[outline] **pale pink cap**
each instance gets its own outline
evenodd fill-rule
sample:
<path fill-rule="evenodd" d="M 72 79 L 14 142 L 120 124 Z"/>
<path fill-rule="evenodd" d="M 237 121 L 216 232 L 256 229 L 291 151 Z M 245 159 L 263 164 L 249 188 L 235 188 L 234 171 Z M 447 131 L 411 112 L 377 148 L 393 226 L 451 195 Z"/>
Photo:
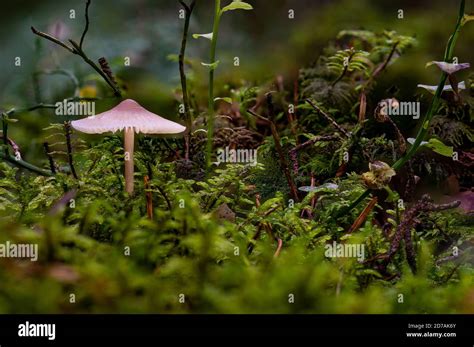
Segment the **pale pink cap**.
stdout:
<path fill-rule="evenodd" d="M 112 132 L 121 131 L 125 129 L 133 128 L 136 133 L 153 134 L 175 134 L 184 132 L 186 128 L 184 126 L 161 117 L 145 109 L 135 101 L 131 99 L 126 99 L 110 110 L 102 113 L 79 120 L 70 122 L 73 128 L 81 132 L 91 134 L 99 134 L 107 132 Z"/>

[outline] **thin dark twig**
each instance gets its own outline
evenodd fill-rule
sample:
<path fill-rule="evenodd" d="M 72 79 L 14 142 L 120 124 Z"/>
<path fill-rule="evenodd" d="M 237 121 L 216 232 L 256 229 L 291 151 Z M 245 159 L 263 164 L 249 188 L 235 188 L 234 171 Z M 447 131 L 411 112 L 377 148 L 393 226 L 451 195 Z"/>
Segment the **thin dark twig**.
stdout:
<path fill-rule="evenodd" d="M 6 156 L 9 156 L 8 135 L 8 124 L 6 118 L 7 120 L 7 115 L 6 113 L 2 113 L 2 131 L 3 137 L 4 151 Z"/>
<path fill-rule="evenodd" d="M 256 242 L 260 236 L 262 228 L 262 224 L 259 224 L 256 232 L 252 238 L 252 239 L 251 243 L 250 241 L 247 247 L 247 251 L 249 255 L 251 254 L 255 246 Z"/>
<path fill-rule="evenodd" d="M 96 166 L 98 162 L 101 158 L 99 155 L 97 158 L 96 157 L 87 171 L 87 174 L 85 175 L 89 175 L 95 167 Z"/>
<path fill-rule="evenodd" d="M 317 142 L 329 141 L 333 141 L 338 139 L 338 137 L 333 135 L 329 135 L 325 136 L 316 136 L 301 144 L 294 147 L 291 151 L 297 152 L 307 147 L 316 143 Z"/>
<path fill-rule="evenodd" d="M 83 33 L 80 40 L 80 44 L 79 45 L 82 50 L 82 48 L 83 42 L 86 34 L 89 28 L 89 21 L 88 10 L 91 3 L 91 0 L 87 0 L 85 11 L 85 15 L 86 23 Z"/>
<path fill-rule="evenodd" d="M 32 111 L 39 109 L 56 109 L 57 106 L 54 104 L 50 104 L 40 103 L 35 105 L 20 109 L 13 108 L 6 112 L 4 113 L 9 116 L 16 114 Z M 90 101 L 99 100 L 99 98 L 77 97 L 66 98 L 67 101 Z"/>
<path fill-rule="evenodd" d="M 192 121 L 189 101 L 187 87 L 187 80 L 184 65 L 184 61 L 185 53 L 190 21 L 190 19 L 196 3 L 196 0 L 193 0 L 189 7 L 184 1 L 179 1 L 185 10 L 185 21 L 182 39 L 181 48 L 179 56 L 179 67 L 182 90 L 183 97 L 183 101 L 185 112 L 186 129 L 185 138 L 185 159 L 188 160 L 189 159 L 190 139 L 190 133 L 192 125 Z"/>
<path fill-rule="evenodd" d="M 185 10 L 186 12 L 190 12 L 191 10 L 189 6 L 183 1 L 181 0 L 179 0 L 179 2 Z M 194 1 L 193 4 L 191 5 L 194 5 Z"/>
<path fill-rule="evenodd" d="M 62 41 L 50 35 L 43 32 L 39 31 L 32 26 L 31 29 L 33 33 L 50 41 L 57 44 L 66 49 L 70 52 L 74 54 L 78 55 L 100 75 L 113 90 L 115 96 L 120 97 L 121 95 L 120 90 L 100 67 L 86 55 L 82 48 L 82 42 L 88 29 L 89 24 L 88 15 L 88 7 L 90 3 L 90 0 L 87 1 L 86 8 L 86 27 L 81 38 L 80 45 L 73 40 L 69 39 L 69 43 L 73 46 L 71 47 Z"/>
<path fill-rule="evenodd" d="M 343 128 L 333 119 L 320 108 L 311 100 L 310 99 L 306 99 L 306 103 L 307 102 L 319 113 L 328 121 L 340 132 L 345 136 L 350 139 L 351 135 Z"/>
<path fill-rule="evenodd" d="M 370 81 L 371 81 L 377 77 L 388 65 L 392 59 L 394 55 L 399 44 L 399 42 L 395 42 L 393 45 L 391 50 L 389 54 L 383 63 L 379 66 L 377 68 L 372 75 L 369 80 Z"/>
<path fill-rule="evenodd" d="M 57 105 L 40 103 L 36 105 L 22 109 L 14 109 L 14 108 L 6 112 L 7 115 L 12 115 L 12 114 L 25 112 L 32 111 L 38 109 L 46 109 L 44 108 L 51 109 L 55 109 Z"/>
<path fill-rule="evenodd" d="M 67 148 L 67 153 L 69 165 L 74 178 L 78 180 L 78 176 L 75 169 L 73 162 L 72 149 L 71 136 L 72 132 L 71 127 L 71 123 L 69 122 L 64 122 L 64 127 L 66 140 Z"/>
<path fill-rule="evenodd" d="M 453 276 L 457 271 L 461 265 L 463 263 L 458 263 L 450 272 L 446 277 L 445 279 L 444 277 L 443 283 L 447 283 Z"/>
<path fill-rule="evenodd" d="M 291 176 L 287 161 L 285 155 L 281 146 L 280 137 L 273 121 L 262 116 L 249 109 L 247 112 L 257 118 L 262 120 L 266 123 L 270 125 L 271 130 L 272 134 L 275 144 L 275 148 L 279 156 L 280 162 L 280 166 L 287 180 L 290 190 L 291 194 L 295 201 L 299 201 L 298 193 L 294 182 Z"/>
<path fill-rule="evenodd" d="M 158 190 L 165 200 L 169 210 L 170 211 L 172 210 L 172 206 L 170 201 L 168 197 L 165 192 L 161 187 L 157 186 L 157 188 Z"/>
<path fill-rule="evenodd" d="M 70 47 L 63 42 L 56 38 L 50 35 L 43 32 L 37 30 L 32 26 L 31 25 L 31 29 L 33 33 L 48 40 L 61 46 L 69 51 L 74 54 L 77 54 L 74 49 Z"/>
<path fill-rule="evenodd" d="M 51 172 L 54 174 L 56 174 L 56 170 L 54 160 L 51 154 L 50 153 L 49 145 L 48 142 L 44 142 L 43 145 L 45 152 L 46 155 L 48 159 L 50 167 Z"/>
<path fill-rule="evenodd" d="M 121 94 L 119 89 L 110 79 L 105 72 L 103 72 L 101 68 L 85 54 L 76 42 L 72 40 L 68 41 L 74 46 L 75 50 L 75 54 L 79 55 L 84 61 L 92 67 L 95 71 L 101 75 L 101 76 L 106 82 L 113 90 L 115 95 L 119 97 Z"/>
<path fill-rule="evenodd" d="M 327 141 L 333 141 L 338 139 L 338 136 L 330 135 L 328 136 L 316 136 L 303 143 L 299 144 L 289 151 L 289 156 L 293 163 L 293 168 L 294 174 L 297 174 L 299 170 L 298 160 L 297 155 L 298 151 L 299 151 L 305 148 L 318 142 Z"/>
<path fill-rule="evenodd" d="M 50 171 L 44 170 L 29 163 L 23 160 L 19 160 L 13 156 L 11 155 L 4 155 L 6 154 L 0 152 L 0 159 L 2 159 L 10 163 L 11 164 L 21 168 L 23 168 L 36 173 L 43 176 L 51 176 L 53 175 Z"/>

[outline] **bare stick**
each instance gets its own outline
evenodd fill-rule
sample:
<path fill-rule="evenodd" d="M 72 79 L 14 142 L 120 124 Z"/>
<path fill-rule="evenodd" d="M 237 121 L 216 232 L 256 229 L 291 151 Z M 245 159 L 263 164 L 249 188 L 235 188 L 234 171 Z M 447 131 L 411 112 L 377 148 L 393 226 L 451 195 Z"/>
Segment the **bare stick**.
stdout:
<path fill-rule="evenodd" d="M 355 221 L 350 228 L 347 233 L 349 234 L 354 232 L 355 231 L 360 228 L 360 227 L 365 221 L 370 212 L 372 211 L 376 204 L 379 198 L 375 197 L 368 203 L 368 204 L 364 209 L 359 216 Z"/>
<path fill-rule="evenodd" d="M 65 136 L 66 138 L 67 152 L 68 160 L 70 168 L 72 174 L 75 179 L 78 179 L 78 176 L 75 170 L 75 168 L 73 162 L 72 150 L 71 135 L 71 126 L 70 122 L 65 122 L 64 125 Z"/>
<path fill-rule="evenodd" d="M 179 67 L 182 90 L 183 98 L 183 102 L 185 110 L 186 131 L 184 136 L 185 142 L 185 159 L 189 160 L 190 134 L 192 125 L 192 121 L 188 96 L 187 87 L 187 82 L 184 65 L 184 60 L 187 40 L 189 28 L 190 18 L 197 0 L 193 0 L 189 7 L 184 1 L 179 1 L 185 10 L 185 21 L 183 34 L 180 53 L 179 56 Z"/>
<path fill-rule="evenodd" d="M 271 129 L 272 135 L 274 139 L 276 149 L 280 159 L 280 166 L 287 180 L 290 190 L 291 194 L 295 201 L 299 201 L 299 198 L 296 186 L 291 176 L 287 161 L 282 149 L 279 135 L 274 122 L 256 113 L 249 109 L 247 112 L 252 115 L 264 121 L 269 124 Z"/>
<path fill-rule="evenodd" d="M 82 47 L 84 39 L 89 27 L 89 21 L 88 10 L 91 3 L 91 0 L 87 0 L 85 11 L 86 24 L 82 35 L 80 40 L 80 44 L 79 45 L 82 50 Z"/>
<path fill-rule="evenodd" d="M 290 158 L 293 162 L 293 169 L 295 174 L 297 174 L 299 169 L 298 161 L 297 156 L 298 151 L 299 151 L 307 147 L 316 143 L 316 142 L 337 140 L 339 138 L 336 136 L 331 135 L 327 136 L 316 136 L 309 140 L 303 143 L 296 146 L 292 149 L 289 152 L 289 156 Z"/>
<path fill-rule="evenodd" d="M 50 35 L 43 32 L 36 30 L 32 25 L 31 29 L 33 32 L 35 34 L 61 46 L 69 51 L 74 54 L 76 54 L 74 51 L 74 49 L 70 47 L 63 42 L 56 38 Z"/>
<path fill-rule="evenodd" d="M 166 194 L 166 192 L 159 186 L 157 186 L 157 188 L 160 193 L 163 197 L 167 205 L 169 211 L 173 210 L 172 209 L 172 205 L 171 202 Z"/>
<path fill-rule="evenodd" d="M 39 31 L 33 27 L 31 27 L 32 32 L 37 35 L 46 39 L 64 48 L 73 54 L 78 55 L 100 75 L 113 90 L 115 96 L 120 97 L 121 95 L 120 89 L 116 86 L 106 73 L 104 73 L 100 67 L 86 55 L 82 48 L 83 42 L 84 39 L 89 27 L 89 23 L 88 10 L 90 4 L 90 0 L 88 0 L 86 4 L 86 25 L 84 30 L 79 44 L 73 40 L 69 39 L 69 43 L 73 46 L 72 47 L 60 40 L 50 35 L 43 32 Z"/>
<path fill-rule="evenodd" d="M 45 152 L 46 155 L 48 159 L 50 165 L 50 169 L 53 174 L 56 174 L 55 164 L 52 156 L 50 153 L 49 145 L 48 142 L 44 142 L 43 145 Z"/>
<path fill-rule="evenodd" d="M 349 138 L 352 136 L 343 128 L 334 120 L 327 114 L 315 104 L 312 100 L 308 99 L 305 100 L 319 113 L 328 121 L 340 132 L 348 138 Z"/>

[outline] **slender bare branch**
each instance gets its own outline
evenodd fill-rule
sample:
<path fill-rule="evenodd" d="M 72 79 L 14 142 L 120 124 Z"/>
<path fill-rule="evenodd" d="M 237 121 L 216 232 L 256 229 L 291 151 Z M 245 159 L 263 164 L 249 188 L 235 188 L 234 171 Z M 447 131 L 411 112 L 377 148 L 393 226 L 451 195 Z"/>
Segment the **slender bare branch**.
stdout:
<path fill-rule="evenodd" d="M 73 46 L 71 47 L 62 41 L 50 35 L 43 32 L 39 31 L 32 26 L 31 29 L 33 33 L 50 41 L 66 49 L 70 52 L 74 54 L 78 55 L 100 75 L 113 90 L 115 96 L 120 97 L 121 95 L 120 89 L 113 82 L 105 72 L 93 61 L 86 55 L 82 48 L 83 41 L 86 34 L 88 30 L 89 24 L 88 9 L 90 4 L 90 0 L 88 0 L 86 4 L 86 25 L 79 44 L 73 40 L 69 39 L 68 41 Z"/>
<path fill-rule="evenodd" d="M 67 45 L 63 42 L 56 38 L 50 35 L 43 32 L 37 30 L 32 26 L 31 25 L 31 29 L 33 33 L 50 41 L 56 44 L 61 46 L 69 51 L 74 54 L 76 54 L 75 50 Z"/>
<path fill-rule="evenodd" d="M 188 97 L 187 84 L 187 80 L 185 72 L 184 64 L 184 60 L 188 35 L 190 20 L 193 11 L 197 0 L 193 0 L 189 6 L 183 1 L 179 1 L 185 10 L 186 14 L 180 52 L 179 57 L 179 67 L 182 90 L 183 98 L 183 102 L 185 111 L 186 131 L 184 139 L 185 139 L 185 159 L 188 160 L 189 158 L 190 140 L 190 135 L 192 124 L 192 120 L 189 101 Z"/>
<path fill-rule="evenodd" d="M 89 7 L 91 3 L 91 0 L 87 0 L 85 11 L 85 15 L 86 23 L 83 33 L 80 40 L 80 44 L 79 45 L 82 50 L 82 48 L 83 42 L 86 34 L 89 28 L 89 18 L 88 13 Z"/>
<path fill-rule="evenodd" d="M 295 201 L 299 201 L 299 198 L 296 186 L 290 173 L 289 166 L 282 148 L 279 134 L 273 121 L 262 116 L 256 113 L 249 109 L 247 112 L 255 117 L 261 119 L 271 126 L 270 127 L 275 144 L 275 148 L 279 156 L 280 162 L 280 166 L 287 180 L 290 190 L 291 195 Z"/>
<path fill-rule="evenodd" d="M 340 132 L 345 136 L 350 139 L 351 135 L 343 128 L 333 119 L 320 108 L 311 100 L 310 99 L 306 99 L 307 102 L 319 113 L 328 121 Z"/>

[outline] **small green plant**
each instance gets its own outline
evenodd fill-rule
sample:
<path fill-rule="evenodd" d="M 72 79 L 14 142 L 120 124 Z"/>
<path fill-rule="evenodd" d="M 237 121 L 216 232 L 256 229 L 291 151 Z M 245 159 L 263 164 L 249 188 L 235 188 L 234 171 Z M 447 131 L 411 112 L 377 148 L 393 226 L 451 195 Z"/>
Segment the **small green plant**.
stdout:
<path fill-rule="evenodd" d="M 429 131 L 431 121 L 438 109 L 441 101 L 441 95 L 449 76 L 447 72 L 443 71 L 434 96 L 432 100 L 425 116 L 421 121 L 421 125 L 416 136 L 415 140 L 403 157 L 402 157 L 391 166 L 396 172 L 406 164 L 417 152 Z M 465 14 L 465 0 L 461 0 L 459 12 L 457 20 L 453 34 L 450 37 L 447 44 L 444 56 L 444 62 L 449 63 L 453 62 L 454 51 L 458 38 L 462 28 L 467 22 L 471 20 L 469 16 Z M 370 194 L 370 190 L 366 190 L 360 197 L 353 202 L 349 208 L 350 209 L 356 206 L 364 200 Z"/>
<path fill-rule="evenodd" d="M 209 82 L 208 89 L 209 87 L 208 102 L 207 134 L 206 155 L 206 171 L 209 172 L 211 165 L 212 146 L 214 133 L 214 116 L 215 118 L 214 110 L 215 102 L 222 98 L 214 98 L 214 73 L 219 64 L 219 60 L 216 60 L 216 52 L 220 21 L 223 14 L 229 11 L 240 10 L 252 10 L 253 8 L 251 5 L 245 2 L 236 0 L 232 1 L 229 5 L 221 8 L 221 0 L 215 0 L 215 7 L 213 29 L 211 33 L 205 34 L 194 34 L 193 37 L 196 38 L 202 37 L 211 41 L 210 54 L 209 63 L 201 63 L 209 69 Z M 228 101 L 230 100 L 226 99 L 224 100 Z"/>
<path fill-rule="evenodd" d="M 338 76 L 331 85 L 334 86 L 341 80 L 342 80 L 347 73 L 351 73 L 357 71 L 361 71 L 368 75 L 367 69 L 369 68 L 370 60 L 368 59 L 369 53 L 364 51 L 358 51 L 351 48 L 345 50 L 339 51 L 334 55 L 328 58 L 327 67 L 332 71 L 338 75 Z"/>

